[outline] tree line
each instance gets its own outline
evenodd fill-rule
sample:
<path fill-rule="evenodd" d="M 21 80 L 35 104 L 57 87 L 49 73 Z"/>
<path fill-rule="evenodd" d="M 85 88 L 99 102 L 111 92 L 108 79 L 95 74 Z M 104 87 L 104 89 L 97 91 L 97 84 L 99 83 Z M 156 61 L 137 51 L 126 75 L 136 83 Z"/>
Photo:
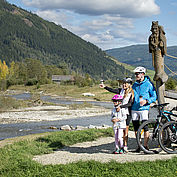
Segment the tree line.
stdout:
<path fill-rule="evenodd" d="M 21 85 L 30 86 L 35 85 L 40 88 L 40 85 L 53 83 L 52 82 L 52 75 L 70 75 L 74 76 L 74 82 L 69 81 L 65 81 L 61 83 L 63 84 L 74 84 L 78 86 L 79 87 L 89 86 L 93 86 L 96 82 L 97 85 L 99 81 L 94 79 L 88 74 L 86 74 L 82 75 L 79 71 L 77 72 L 70 70 L 70 69 L 66 63 L 60 63 L 56 66 L 57 65 L 44 65 L 40 60 L 34 59 L 27 59 L 22 62 L 16 62 L 12 61 L 8 66 L 5 61 L 0 61 L 0 89 L 2 90 L 6 90 L 9 86 L 14 85 Z M 166 90 L 175 90 L 175 89 L 177 85 L 177 81 L 173 78 L 169 78 L 166 84 Z M 113 87 L 117 87 L 117 81 L 115 80 L 108 80 L 107 83 L 109 84 Z"/>
<path fill-rule="evenodd" d="M 57 65 L 43 65 L 41 61 L 36 59 L 27 59 L 22 62 L 16 62 L 12 61 L 8 66 L 4 60 L 3 63 L 0 59 L 0 89 L 2 90 L 6 90 L 9 86 L 14 85 L 21 85 L 30 86 L 35 85 L 39 86 L 44 84 L 48 84 L 52 83 L 52 75 L 66 75 L 70 74 L 74 76 L 74 82 L 69 82 L 69 81 L 62 83 L 65 84 L 75 84 L 79 86 L 79 87 L 88 86 L 92 86 L 95 81 L 95 80 L 91 78 L 89 74 L 87 74 L 83 75 L 77 72 L 71 71 L 66 63 L 60 63 L 56 66 Z"/>

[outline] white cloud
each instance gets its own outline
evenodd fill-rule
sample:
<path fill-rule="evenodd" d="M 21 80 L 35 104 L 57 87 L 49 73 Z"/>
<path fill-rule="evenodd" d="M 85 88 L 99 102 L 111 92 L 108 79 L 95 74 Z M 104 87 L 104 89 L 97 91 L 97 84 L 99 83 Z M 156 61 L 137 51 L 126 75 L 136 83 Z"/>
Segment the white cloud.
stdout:
<path fill-rule="evenodd" d="M 49 9 L 61 9 L 70 10 L 80 14 L 94 15 L 113 14 L 119 14 L 120 16 L 129 17 L 144 17 L 154 15 L 159 13 L 160 11 L 160 7 L 155 4 L 154 0 L 88 0 L 55 0 L 51 1 L 45 0 L 22 0 L 25 5 L 33 7 L 36 7 L 44 10 Z"/>
<path fill-rule="evenodd" d="M 85 40 L 95 44 L 103 49 L 110 48 L 116 46 L 125 45 L 129 43 L 139 43 L 146 42 L 146 38 L 145 34 L 138 34 L 134 32 L 134 21 L 135 17 L 139 18 L 153 15 L 159 13 L 159 7 L 155 4 L 154 0 L 88 0 L 90 1 L 82 0 L 55 0 L 51 1 L 45 0 L 22 0 L 26 6 L 34 7 L 38 9 L 35 13 L 36 13 L 41 17 L 49 21 L 51 21 L 67 29 Z"/>
<path fill-rule="evenodd" d="M 43 18 L 49 21 L 51 21 L 62 26 L 75 34 L 79 36 L 83 39 L 92 43 L 102 48 L 103 49 L 110 48 L 110 46 L 118 45 L 116 41 L 116 40 L 121 41 L 121 45 L 122 44 L 126 43 L 126 40 L 130 42 L 130 41 L 134 43 L 137 42 L 145 42 L 147 41 L 143 41 L 143 39 L 142 35 L 131 32 L 132 29 L 134 29 L 133 20 L 130 18 L 121 17 L 118 15 L 108 15 L 98 16 L 94 18 L 88 19 L 90 18 L 80 18 L 73 13 L 63 10 L 57 11 L 59 10 L 49 10 L 39 11 L 39 9 L 36 13 Z M 79 21 L 75 24 L 74 22 L 78 20 L 79 18 Z"/>
<path fill-rule="evenodd" d="M 64 25 L 65 27 L 65 23 L 66 25 L 68 20 L 71 20 L 72 17 L 70 17 L 67 15 L 66 14 L 66 13 L 59 11 L 52 10 L 48 10 L 42 11 L 38 10 L 37 12 L 36 10 L 36 14 L 45 19 L 49 21 L 51 21 L 58 25 L 62 25 L 62 26 Z"/>

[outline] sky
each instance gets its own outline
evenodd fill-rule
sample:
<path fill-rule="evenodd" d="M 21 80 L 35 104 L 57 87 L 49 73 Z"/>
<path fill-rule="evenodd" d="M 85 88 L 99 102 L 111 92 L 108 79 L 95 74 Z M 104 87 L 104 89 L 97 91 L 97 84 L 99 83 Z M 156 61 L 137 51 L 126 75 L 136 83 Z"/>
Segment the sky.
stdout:
<path fill-rule="evenodd" d="M 175 0 L 88 0 L 27 0 L 7 0 L 10 4 L 14 4 L 17 6 L 36 14 L 44 19 L 54 23 L 63 27 L 75 34 L 79 36 L 83 39 L 92 43 L 96 45 L 103 50 L 122 47 L 139 44 L 148 44 L 148 38 L 151 33 L 150 30 L 152 21 L 158 21 L 159 25 L 163 26 L 166 34 L 167 42 L 167 46 L 177 46 L 177 1 Z"/>

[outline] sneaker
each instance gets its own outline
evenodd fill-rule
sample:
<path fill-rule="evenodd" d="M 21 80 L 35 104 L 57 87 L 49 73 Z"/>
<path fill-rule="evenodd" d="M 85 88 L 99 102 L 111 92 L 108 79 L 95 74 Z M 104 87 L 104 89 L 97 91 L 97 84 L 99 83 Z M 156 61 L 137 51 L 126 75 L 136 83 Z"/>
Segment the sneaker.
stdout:
<path fill-rule="evenodd" d="M 124 146 L 124 152 L 128 153 L 128 147 L 126 146 Z"/>
<path fill-rule="evenodd" d="M 113 154 L 119 154 L 119 149 L 115 149 L 117 150 L 113 151 Z"/>
<path fill-rule="evenodd" d="M 135 151 L 136 153 L 140 153 L 141 150 L 139 146 Z"/>
<path fill-rule="evenodd" d="M 143 147 L 149 151 L 149 147 L 147 146 L 145 146 Z"/>
<path fill-rule="evenodd" d="M 124 149 L 120 149 L 119 152 L 119 154 L 123 154 L 124 153 Z"/>

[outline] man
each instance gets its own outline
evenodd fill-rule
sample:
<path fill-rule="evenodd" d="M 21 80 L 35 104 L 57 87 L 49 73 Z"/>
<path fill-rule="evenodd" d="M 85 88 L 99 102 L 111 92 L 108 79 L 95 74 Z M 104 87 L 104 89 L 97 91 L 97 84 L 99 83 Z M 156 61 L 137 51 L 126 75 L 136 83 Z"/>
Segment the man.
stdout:
<path fill-rule="evenodd" d="M 144 67 L 138 66 L 140 67 L 135 68 L 134 72 L 136 77 L 136 81 L 133 85 L 132 87 L 134 91 L 134 101 L 132 107 L 132 122 L 134 127 L 135 135 L 137 134 L 138 129 L 140 125 L 140 120 L 142 124 L 145 120 L 148 120 L 148 114 L 150 106 L 150 104 L 156 101 L 157 97 L 155 88 L 151 82 L 149 77 L 147 76 L 145 76 L 146 70 Z M 148 150 L 148 146 L 147 145 L 149 136 L 148 127 L 144 130 L 144 145 Z M 136 152 L 140 152 L 140 148 L 138 147 L 136 150 Z"/>

